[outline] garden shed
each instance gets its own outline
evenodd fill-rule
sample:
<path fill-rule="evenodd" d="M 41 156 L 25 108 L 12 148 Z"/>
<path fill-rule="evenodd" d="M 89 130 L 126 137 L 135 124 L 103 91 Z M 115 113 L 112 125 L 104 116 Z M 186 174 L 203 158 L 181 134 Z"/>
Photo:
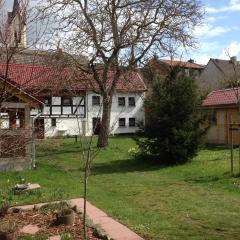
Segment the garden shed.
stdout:
<path fill-rule="evenodd" d="M 211 125 L 207 135 L 207 143 L 214 144 L 230 144 L 232 143 L 237 146 L 240 142 L 240 136 L 239 111 L 240 88 L 230 88 L 227 89 L 212 91 L 203 102 L 203 109 L 210 111 L 211 121 Z"/>
<path fill-rule="evenodd" d="M 6 81 L 0 77 L 0 93 L 1 97 L 0 106 L 0 171 L 15 170 L 19 170 L 31 168 L 32 162 L 31 150 L 32 136 L 32 126 L 30 113 L 31 109 L 36 108 L 40 109 L 42 106 L 42 102 L 19 88 L 17 85 L 10 81 Z"/>

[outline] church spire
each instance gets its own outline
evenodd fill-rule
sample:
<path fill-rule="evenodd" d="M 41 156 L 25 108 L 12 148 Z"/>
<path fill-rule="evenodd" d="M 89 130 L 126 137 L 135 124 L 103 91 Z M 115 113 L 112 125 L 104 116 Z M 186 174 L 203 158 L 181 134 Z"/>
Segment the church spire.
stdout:
<path fill-rule="evenodd" d="M 24 9 L 20 9 L 22 8 L 19 2 L 19 0 L 14 0 L 12 12 L 8 12 L 8 20 L 9 28 L 10 30 L 11 28 L 12 44 L 16 45 L 20 47 L 26 47 L 26 14 Z"/>
<path fill-rule="evenodd" d="M 20 5 L 18 0 L 14 0 L 13 9 L 13 13 L 12 11 L 13 17 L 19 12 L 20 12 Z"/>

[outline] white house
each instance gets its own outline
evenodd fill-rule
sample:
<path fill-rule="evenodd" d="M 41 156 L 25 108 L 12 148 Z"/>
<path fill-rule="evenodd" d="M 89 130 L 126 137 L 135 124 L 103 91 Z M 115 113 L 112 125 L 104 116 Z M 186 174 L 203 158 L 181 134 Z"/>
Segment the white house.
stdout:
<path fill-rule="evenodd" d="M 80 133 L 84 135 L 98 134 L 101 115 L 102 98 L 94 84 L 94 80 L 82 73 L 76 75 L 76 73 L 72 74 L 69 69 L 60 70 L 56 68 L 39 65 L 19 64 L 9 64 L 9 79 L 17 84 L 21 88 L 35 96 L 45 103 L 43 109 L 34 109 L 31 113 L 35 128 L 35 133 L 39 138 L 60 136 L 77 135 Z M 116 87 L 116 91 L 113 98 L 111 113 L 110 130 L 110 134 L 133 133 L 139 130 L 139 125 L 143 125 L 145 117 L 143 103 L 146 90 L 144 82 L 138 72 L 133 71 L 121 77 Z M 0 63 L 0 75 L 4 72 L 6 65 Z"/>
<path fill-rule="evenodd" d="M 13 8 L 12 12 L 8 13 L 8 22 L 13 44 L 17 39 L 21 51 L 16 53 L 12 58 L 9 67 L 9 79 L 14 82 L 22 89 L 30 93 L 35 97 L 40 98 L 45 104 L 43 109 L 37 109 L 31 112 L 32 120 L 34 123 L 35 133 L 39 138 L 59 136 L 60 135 L 75 135 L 80 133 L 84 135 L 98 134 L 99 128 L 99 119 L 101 116 L 101 97 L 98 93 L 96 85 L 91 77 L 78 72 L 72 72 L 65 67 L 60 70 L 55 67 L 58 61 L 63 62 L 69 62 L 69 58 L 65 61 L 66 56 L 63 52 L 35 51 L 37 50 L 26 49 L 27 43 L 26 22 L 25 17 L 22 13 L 18 0 L 14 0 Z M 113 97 L 111 113 L 111 134 L 128 133 L 135 133 L 139 128 L 139 124 L 144 123 L 144 116 L 143 103 L 146 87 L 139 73 L 134 72 L 123 75 L 117 85 L 116 91 Z M 6 66 L 4 58 L 5 54 L 0 54 L 0 76 L 4 73 Z M 8 119 L 5 115 L 4 127 L 8 126 Z M 83 62 L 87 59 L 83 56 L 79 56 Z M 109 75 L 109 82 L 113 78 Z"/>

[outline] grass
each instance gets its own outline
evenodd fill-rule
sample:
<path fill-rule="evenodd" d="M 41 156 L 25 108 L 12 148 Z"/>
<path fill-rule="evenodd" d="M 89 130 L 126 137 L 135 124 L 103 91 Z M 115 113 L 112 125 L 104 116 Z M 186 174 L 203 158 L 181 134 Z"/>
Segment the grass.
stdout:
<path fill-rule="evenodd" d="M 128 153 L 128 149 L 135 146 L 134 141 L 127 137 L 116 137 L 110 139 L 110 147 L 100 152 L 95 159 L 89 181 L 89 201 L 94 204 L 147 239 L 153 239 L 157 240 L 188 239 L 194 240 L 201 239 L 240 239 L 240 220 L 239 216 L 240 208 L 240 178 L 229 175 L 230 166 L 229 162 L 230 154 L 229 150 L 223 147 L 209 147 L 200 151 L 199 155 L 190 163 L 180 166 L 162 168 L 148 163 L 147 159 L 143 162 L 138 162 Z M 83 191 L 82 184 L 83 180 L 82 165 L 78 151 L 79 145 L 75 143 L 73 139 L 66 139 L 62 140 L 46 140 L 38 144 L 38 169 L 15 173 L 0 173 L 0 193 L 5 194 L 11 200 L 12 204 L 24 204 L 71 198 L 81 197 Z M 15 195 L 11 192 L 11 187 L 22 178 L 31 183 L 38 183 L 42 186 L 42 190 L 31 194 Z M 235 167 L 237 173 L 237 165 Z"/>

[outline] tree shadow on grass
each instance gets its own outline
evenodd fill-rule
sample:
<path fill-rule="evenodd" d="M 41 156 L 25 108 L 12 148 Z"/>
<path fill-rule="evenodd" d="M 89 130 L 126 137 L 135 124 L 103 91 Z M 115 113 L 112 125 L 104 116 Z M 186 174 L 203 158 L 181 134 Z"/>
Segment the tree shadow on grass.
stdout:
<path fill-rule="evenodd" d="M 230 148 L 230 146 L 226 145 L 218 145 L 210 144 L 206 144 L 203 148 L 202 150 L 217 151 L 229 150 Z"/>
<path fill-rule="evenodd" d="M 193 178 L 189 178 L 183 179 L 187 182 L 192 183 L 210 183 L 217 182 L 223 179 L 223 178 L 227 178 L 223 176 L 222 178 L 218 176 L 198 176 L 200 177 Z"/>
<path fill-rule="evenodd" d="M 150 171 L 154 171 L 158 170 L 162 168 L 166 168 L 169 166 L 165 166 L 161 165 L 155 163 L 157 162 L 147 161 L 145 161 L 132 158 L 134 159 L 128 159 L 111 161 L 106 163 L 95 163 L 92 167 L 92 175 L 108 174 L 119 173 L 139 172 Z"/>

